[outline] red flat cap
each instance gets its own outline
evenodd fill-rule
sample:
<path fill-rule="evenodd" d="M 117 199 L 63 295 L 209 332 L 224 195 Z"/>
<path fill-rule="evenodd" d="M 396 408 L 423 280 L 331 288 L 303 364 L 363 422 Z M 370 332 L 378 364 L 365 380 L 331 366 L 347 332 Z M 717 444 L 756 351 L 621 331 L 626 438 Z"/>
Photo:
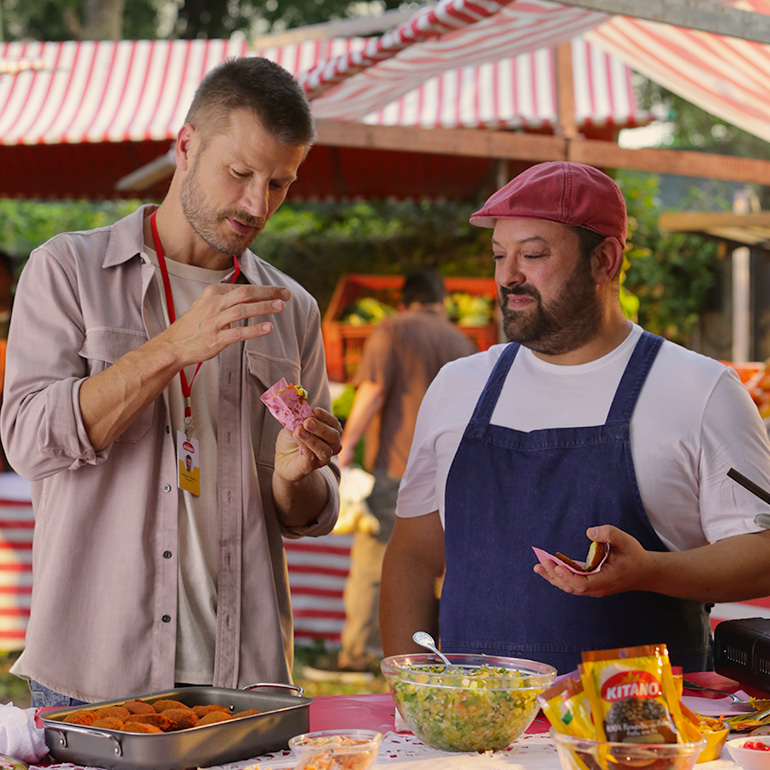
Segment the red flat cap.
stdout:
<path fill-rule="evenodd" d="M 534 219 L 546 220 L 566 225 L 582 227 L 608 237 L 613 237 L 625 246 L 627 227 L 627 216 L 625 203 L 618 185 L 606 174 L 591 166 L 571 162 L 557 161 L 538 164 L 524 171 L 492 195 L 481 208 L 471 216 L 470 221 L 473 225 L 492 228 L 499 218 Z"/>

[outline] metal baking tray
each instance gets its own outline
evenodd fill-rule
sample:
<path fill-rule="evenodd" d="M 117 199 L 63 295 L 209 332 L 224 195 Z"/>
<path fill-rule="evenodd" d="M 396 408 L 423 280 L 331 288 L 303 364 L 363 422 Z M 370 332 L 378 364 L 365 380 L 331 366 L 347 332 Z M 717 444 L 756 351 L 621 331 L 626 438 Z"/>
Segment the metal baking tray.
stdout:
<path fill-rule="evenodd" d="M 118 770 L 181 770 L 228 763 L 287 748 L 289 738 L 308 731 L 310 698 L 303 697 L 301 688 L 290 685 L 259 683 L 240 690 L 202 686 L 191 686 L 46 712 L 42 717 L 45 727 L 45 740 L 52 758 L 58 762 Z M 74 711 L 118 705 L 133 697 L 152 703 L 161 699 L 173 699 L 190 706 L 216 704 L 228 707 L 232 714 L 247 709 L 259 710 L 259 714 L 168 733 L 156 734 L 131 733 L 64 723 L 63 718 Z"/>

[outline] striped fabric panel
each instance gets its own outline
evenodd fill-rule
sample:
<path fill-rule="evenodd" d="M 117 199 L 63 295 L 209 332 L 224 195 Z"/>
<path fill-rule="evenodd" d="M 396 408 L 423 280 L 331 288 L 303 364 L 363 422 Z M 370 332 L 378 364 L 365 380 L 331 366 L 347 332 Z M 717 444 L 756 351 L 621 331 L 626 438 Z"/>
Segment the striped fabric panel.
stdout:
<path fill-rule="evenodd" d="M 16 74 L 0 74 L 0 144 L 23 144 L 171 140 L 182 123 L 194 90 L 205 73 L 227 56 L 247 53 L 242 44 L 218 40 L 150 41 L 35 43 L 0 43 L 0 66 L 27 67 Z M 516 56 L 451 70 L 437 75 L 388 106 L 365 116 L 366 122 L 383 125 L 416 125 L 426 127 L 479 127 L 538 128 L 554 124 L 556 112 L 554 50 L 543 48 Z M 573 41 L 573 66 L 575 70 L 575 98 L 578 124 L 629 126 L 647 123 L 649 118 L 637 108 L 630 83 L 632 74 L 624 64 L 578 38 Z M 362 38 L 303 42 L 259 51 L 299 76 L 323 61 L 360 53 L 368 43 Z"/>
<path fill-rule="evenodd" d="M 433 35 L 407 44 L 410 30 L 432 10 L 438 14 L 444 7 L 463 5 L 462 0 L 443 0 L 436 5 L 419 12 L 416 17 L 371 43 L 362 53 L 339 58 L 327 64 L 324 70 L 317 69 L 301 77 L 300 81 L 308 94 L 315 98 L 314 112 L 317 116 L 348 120 L 358 120 L 400 98 L 429 79 L 448 70 L 491 62 L 565 42 L 610 18 L 606 14 L 566 7 L 543 0 L 536 2 L 515 2 L 504 4 L 495 12 L 493 7 L 486 5 L 475 21 L 448 34 Z M 348 74 L 344 81 L 339 82 L 342 71 Z"/>
<path fill-rule="evenodd" d="M 620 59 L 633 69 L 707 111 L 765 140 L 770 140 L 770 46 L 740 39 L 710 34 L 632 18 L 617 16 L 585 35 L 587 40 L 600 46 Z M 770 14 L 770 0 L 749 0 L 740 6 L 759 13 Z"/>
<path fill-rule="evenodd" d="M 27 501 L 3 500 L 0 504 L 0 651 L 10 651 L 19 649 L 23 646 L 24 634 L 29 617 L 32 587 L 32 541 L 34 522 L 31 503 Z"/>
<path fill-rule="evenodd" d="M 284 541 L 288 567 L 296 644 L 307 645 L 319 640 L 335 645 L 339 644 L 340 636 L 345 618 L 343 591 L 350 564 L 350 551 L 353 535 L 329 535 L 324 537 Z"/>
<path fill-rule="evenodd" d="M 244 41 L 195 40 L 191 41 L 90 41 L 57 43 L 25 42 L 0 43 L 0 74 L 4 63 L 23 68 L 15 75 L 0 75 L 0 141 L 5 145 L 69 142 L 116 142 L 172 139 L 182 124 L 194 91 L 205 72 L 229 56 L 245 55 L 248 47 Z"/>
<path fill-rule="evenodd" d="M 553 126 L 557 120 L 555 53 L 551 47 L 498 61 L 449 71 L 429 80 L 388 106 L 365 117 L 362 122 L 378 125 L 413 125 L 425 128 L 537 128 Z M 633 72 L 617 58 L 578 37 L 571 40 L 575 108 L 578 127 L 588 125 L 629 127 L 648 123 L 652 116 L 638 107 L 632 82 Z"/>

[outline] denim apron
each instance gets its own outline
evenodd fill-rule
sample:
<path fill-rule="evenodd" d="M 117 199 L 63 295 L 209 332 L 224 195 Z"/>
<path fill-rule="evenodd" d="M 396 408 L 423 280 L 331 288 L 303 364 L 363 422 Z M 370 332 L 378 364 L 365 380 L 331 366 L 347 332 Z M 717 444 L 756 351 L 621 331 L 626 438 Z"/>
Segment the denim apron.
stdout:
<path fill-rule="evenodd" d="M 646 550 L 667 551 L 649 522 L 638 489 L 630 446 L 630 420 L 642 387 L 663 340 L 644 331 L 623 374 L 604 425 L 523 432 L 489 423 L 519 345 L 512 342 L 505 348 L 485 386 L 454 457 L 446 483 L 445 522 L 446 572 L 440 604 L 440 632 L 443 651 L 524 657 L 551 664 L 562 674 L 574 669 L 581 660 L 581 651 L 666 642 L 673 662 L 690 672 L 709 669 L 713 663 L 707 604 L 639 590 L 601 598 L 575 596 L 561 591 L 533 572 L 536 561 L 531 545 L 582 560 L 591 545 L 584 532 L 591 525 L 612 524 L 635 537 Z"/>

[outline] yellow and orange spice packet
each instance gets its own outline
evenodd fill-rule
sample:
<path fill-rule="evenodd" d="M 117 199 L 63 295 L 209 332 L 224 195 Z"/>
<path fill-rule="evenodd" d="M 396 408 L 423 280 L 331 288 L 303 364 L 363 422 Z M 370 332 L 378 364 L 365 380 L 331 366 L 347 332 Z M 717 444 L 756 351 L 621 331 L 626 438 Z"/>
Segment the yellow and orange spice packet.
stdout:
<path fill-rule="evenodd" d="M 538 701 L 544 714 L 556 731 L 576 737 L 593 739 L 595 735 L 591 714 L 591 706 L 584 688 L 579 671 L 575 671 L 548 688 L 538 696 Z"/>
<path fill-rule="evenodd" d="M 666 645 L 660 644 L 587 652 L 583 654 L 583 664 L 542 693 L 538 699 L 544 714 L 555 731 L 590 740 L 655 743 L 694 742 L 705 736 L 708 744 L 697 760 L 708 761 L 718 757 L 727 734 L 727 727 L 722 720 L 701 716 L 691 711 L 681 702 L 682 688 L 682 670 L 671 666 Z M 587 754 L 576 752 L 574 759 L 581 770 L 597 770 L 596 762 Z"/>
<path fill-rule="evenodd" d="M 659 644 L 604 650 L 583 652 L 583 683 L 591 704 L 597 739 L 615 742 L 664 743 L 687 742 L 682 731 L 682 712 L 666 645 Z"/>

